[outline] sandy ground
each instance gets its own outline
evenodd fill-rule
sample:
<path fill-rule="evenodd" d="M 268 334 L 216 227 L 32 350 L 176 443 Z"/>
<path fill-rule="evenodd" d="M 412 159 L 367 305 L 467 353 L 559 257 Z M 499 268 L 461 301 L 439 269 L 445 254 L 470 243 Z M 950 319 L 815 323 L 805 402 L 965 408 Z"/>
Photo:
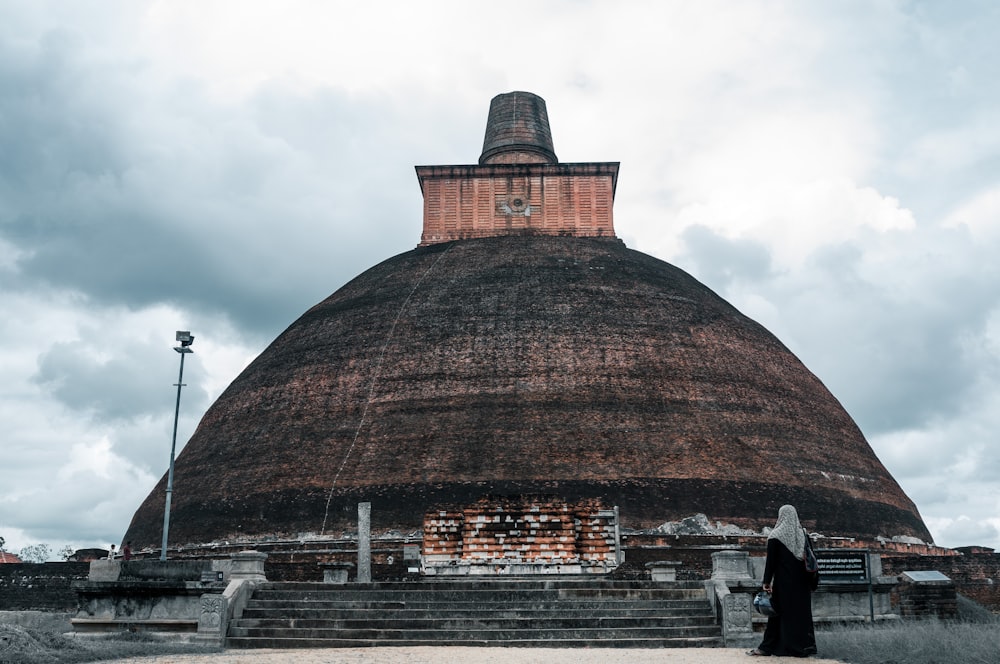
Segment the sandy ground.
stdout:
<path fill-rule="evenodd" d="M 103 662 L 121 664 L 281 664 L 289 662 L 296 664 L 586 664 L 723 664 L 740 662 L 744 664 L 759 660 L 747 656 L 744 649 L 712 648 L 639 649 L 555 649 L 444 647 L 412 647 L 382 648 L 367 648 L 272 650 L 232 650 L 210 655 L 168 655 L 110 660 Z M 769 657 L 767 662 L 812 662 L 834 664 L 837 660 Z"/>

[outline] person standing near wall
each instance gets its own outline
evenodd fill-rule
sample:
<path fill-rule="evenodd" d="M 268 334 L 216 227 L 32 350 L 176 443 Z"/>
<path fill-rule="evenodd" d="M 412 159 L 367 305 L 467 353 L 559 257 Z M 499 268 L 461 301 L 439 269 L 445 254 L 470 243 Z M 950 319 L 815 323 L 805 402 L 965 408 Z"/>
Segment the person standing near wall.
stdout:
<path fill-rule="evenodd" d="M 781 656 L 807 657 L 817 653 L 811 609 L 811 579 L 805 568 L 804 559 L 806 534 L 800 523 L 795 507 L 785 504 L 779 509 L 777 522 L 767 539 L 767 553 L 762 588 L 771 595 L 771 604 L 777 612 L 776 616 L 769 617 L 761 644 L 747 654 L 758 656 L 776 655 Z"/>

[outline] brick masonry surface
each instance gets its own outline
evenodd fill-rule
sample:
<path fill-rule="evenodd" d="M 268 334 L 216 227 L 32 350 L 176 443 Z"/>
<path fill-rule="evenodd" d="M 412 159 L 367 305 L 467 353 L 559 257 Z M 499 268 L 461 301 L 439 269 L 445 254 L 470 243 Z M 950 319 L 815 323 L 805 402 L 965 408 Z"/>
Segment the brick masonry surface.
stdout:
<path fill-rule="evenodd" d="M 295 537 L 304 532 L 336 536 L 353 528 L 357 502 L 371 502 L 374 531 L 420 532 L 427 509 L 443 504 L 468 505 L 487 495 L 555 495 L 567 501 L 594 499 L 619 508 L 624 528 L 650 528 L 696 514 L 754 530 L 773 525 L 779 506 L 793 503 L 815 531 L 862 538 L 901 534 L 931 539 L 916 511 L 835 397 L 772 335 L 680 269 L 608 239 L 533 236 L 489 238 L 433 245 L 401 254 L 372 268 L 305 313 L 243 371 L 207 412 L 176 462 L 170 536 L 177 543 Z M 126 536 L 139 548 L 159 544 L 165 477 L 138 510 Z M 781 483 L 768 483 L 775 467 L 785 468 Z"/>
<path fill-rule="evenodd" d="M 500 559 L 552 563 L 613 561 L 615 557 L 614 512 L 607 510 L 596 500 L 571 504 L 549 497 L 535 499 L 518 497 L 514 498 L 485 498 L 461 509 L 436 509 L 425 514 L 423 529 L 423 554 L 428 562 L 462 561 L 487 561 Z"/>
<path fill-rule="evenodd" d="M 883 573 L 890 575 L 898 575 L 905 571 L 939 571 L 954 582 L 957 592 L 989 608 L 996 613 L 1000 613 L 1000 553 L 985 552 L 981 553 L 969 553 L 958 556 L 900 555 L 883 557 Z"/>
<path fill-rule="evenodd" d="M 923 618 L 927 617 L 954 618 L 957 614 L 957 602 L 956 587 L 952 585 L 936 585 L 924 586 L 917 584 L 903 583 L 896 589 L 893 600 L 901 616 L 905 618 Z"/>
<path fill-rule="evenodd" d="M 618 163 L 596 163 L 592 164 L 522 164 L 483 166 L 417 166 L 417 172 L 424 198 L 423 227 L 420 246 L 449 241 L 506 235 L 542 235 L 614 238 L 615 234 L 613 222 L 613 202 L 618 170 Z"/>
<path fill-rule="evenodd" d="M 74 611 L 77 606 L 77 597 L 71 586 L 74 581 L 85 580 L 89 572 L 89 563 L 79 562 L 65 562 L 61 563 L 34 563 L 0 564 L 0 610 L 9 611 L 37 610 L 56 611 Z"/>

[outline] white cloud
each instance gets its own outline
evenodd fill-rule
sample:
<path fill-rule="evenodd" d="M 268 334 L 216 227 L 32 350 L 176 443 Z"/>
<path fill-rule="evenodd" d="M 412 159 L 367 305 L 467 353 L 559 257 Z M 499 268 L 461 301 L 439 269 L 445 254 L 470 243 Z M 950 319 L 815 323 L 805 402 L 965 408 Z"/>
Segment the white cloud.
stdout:
<path fill-rule="evenodd" d="M 957 170 L 980 167 L 992 160 L 1000 149 L 1000 115 L 995 108 L 971 118 L 964 118 L 961 126 L 950 126 L 932 131 L 922 136 L 906 149 L 905 155 L 898 166 L 901 173 L 928 178 L 942 177 Z"/>
<path fill-rule="evenodd" d="M 56 550 L 68 541 L 75 546 L 104 546 L 119 539 L 137 506 L 167 466 L 172 425 L 178 355 L 171 350 L 174 330 L 188 326 L 189 315 L 165 305 L 137 311 L 92 306 L 85 297 L 73 294 L 36 292 L 32 295 L 0 292 L 0 305 L 7 314 L 0 322 L 0 334 L 6 341 L 0 348 L 0 362 L 5 368 L 5 380 L 0 387 L 0 417 L 5 423 L 5 444 L 0 447 L 0 532 L 13 552 L 28 544 L 47 542 Z M 238 339 L 226 321 L 200 320 L 208 338 L 187 366 L 179 432 L 179 447 L 183 447 L 201 413 L 255 352 Z"/>
<path fill-rule="evenodd" d="M 107 480 L 112 474 L 112 465 L 116 460 L 111 451 L 111 442 L 104 437 L 92 444 L 80 443 L 73 444 L 69 451 L 69 455 L 64 464 L 57 469 L 56 478 L 60 483 L 64 483 L 81 474 L 95 476 L 99 479 Z"/>
<path fill-rule="evenodd" d="M 706 201 L 683 206 L 677 213 L 675 229 L 703 226 L 729 238 L 752 238 L 770 248 L 777 269 L 792 269 L 800 267 L 820 249 L 849 243 L 862 238 L 866 229 L 882 233 L 895 230 L 908 230 L 916 224 L 909 210 L 900 208 L 898 199 L 883 196 L 870 187 L 860 187 L 847 180 L 816 180 L 810 181 L 759 182 L 733 188 L 718 185 Z"/>
<path fill-rule="evenodd" d="M 948 227 L 966 227 L 975 237 L 987 240 L 996 241 L 1000 235 L 1000 186 L 981 193 L 963 204 L 948 215 L 944 221 L 944 225 Z"/>
<path fill-rule="evenodd" d="M 982 542 L 995 542 L 1000 535 L 1000 518 L 972 518 L 965 514 L 961 514 L 956 517 L 924 517 L 928 525 L 934 532 L 940 533 L 940 540 L 945 541 L 966 543 L 958 546 L 982 545 Z"/>
<path fill-rule="evenodd" d="M 693 273 L 774 332 L 832 389 L 869 435 L 873 446 L 919 506 L 939 543 L 1000 545 L 1000 470 L 991 453 L 999 403 L 1000 315 L 998 252 L 1000 101 L 990 64 L 998 60 L 997 11 L 959 1 L 946 7 L 749 2 L 507 3 L 504 22 L 482 4 L 462 2 L 252 3 L 219 0 L 124 2 L 77 5 L 58 2 L 4 3 L 0 42 L 0 149 L 0 361 L 0 419 L 7 424 L 0 456 L 0 532 L 9 542 L 106 543 L 115 540 L 167 462 L 177 367 L 172 332 L 191 328 L 198 340 L 186 366 L 179 441 L 186 441 L 201 413 L 263 346 L 303 311 L 370 265 L 417 244 L 421 201 L 412 165 L 476 162 L 490 97 L 514 89 L 532 90 L 547 99 L 557 153 L 563 161 L 621 161 L 615 224 L 630 247 L 662 257 Z M 53 483 L 60 472 L 76 495 L 61 498 Z"/>

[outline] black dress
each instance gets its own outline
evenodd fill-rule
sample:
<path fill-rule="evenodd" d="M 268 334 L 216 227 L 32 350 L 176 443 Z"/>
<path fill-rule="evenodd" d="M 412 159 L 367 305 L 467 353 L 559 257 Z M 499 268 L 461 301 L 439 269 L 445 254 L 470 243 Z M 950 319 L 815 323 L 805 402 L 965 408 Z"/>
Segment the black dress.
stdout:
<path fill-rule="evenodd" d="M 777 538 L 768 539 L 767 552 L 763 582 L 772 584 L 771 602 L 779 615 L 769 618 L 759 650 L 772 655 L 805 657 L 817 653 L 812 617 L 810 582 L 802 560 L 797 558 Z"/>

